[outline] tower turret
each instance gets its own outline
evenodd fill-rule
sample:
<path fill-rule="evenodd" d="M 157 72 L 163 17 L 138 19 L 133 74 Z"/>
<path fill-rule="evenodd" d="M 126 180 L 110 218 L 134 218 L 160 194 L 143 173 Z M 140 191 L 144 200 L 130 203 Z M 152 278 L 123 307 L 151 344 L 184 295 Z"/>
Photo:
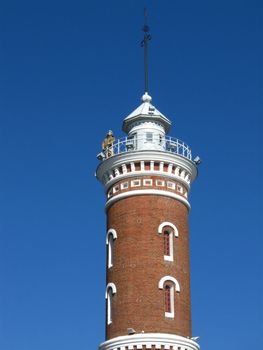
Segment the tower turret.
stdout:
<path fill-rule="evenodd" d="M 131 144 L 133 146 L 138 150 L 154 149 L 159 150 L 164 150 L 165 146 L 165 135 L 170 130 L 171 122 L 151 104 L 152 98 L 146 92 L 142 97 L 142 104 L 128 116 L 124 119 L 123 126 L 123 131 L 127 133 Z"/>
<path fill-rule="evenodd" d="M 123 131 L 127 133 L 127 137 L 110 143 L 105 147 L 96 174 L 104 186 L 107 199 L 106 204 L 107 222 L 106 239 L 107 253 L 106 320 L 106 341 L 100 345 L 100 350 L 135 349 L 199 349 L 198 344 L 191 339 L 191 318 L 188 216 L 190 205 L 188 199 L 190 187 L 197 174 L 197 165 L 192 159 L 191 148 L 183 142 L 167 135 L 171 125 L 170 121 L 151 104 L 151 97 L 145 93 L 142 98 L 142 104 L 123 121 Z"/>

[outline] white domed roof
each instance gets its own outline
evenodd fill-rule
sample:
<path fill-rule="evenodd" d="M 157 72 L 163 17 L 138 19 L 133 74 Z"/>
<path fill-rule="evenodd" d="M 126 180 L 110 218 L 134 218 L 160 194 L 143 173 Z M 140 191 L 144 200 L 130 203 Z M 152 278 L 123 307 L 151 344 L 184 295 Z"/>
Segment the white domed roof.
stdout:
<path fill-rule="evenodd" d="M 142 96 L 141 101 L 142 99 L 142 104 L 124 119 L 123 124 L 123 128 L 122 126 L 123 131 L 127 133 L 129 129 L 129 126 L 135 121 L 144 119 L 145 120 L 150 119 L 148 120 L 158 121 L 163 124 L 166 134 L 169 130 L 171 125 L 171 121 L 167 118 L 158 110 L 151 104 L 152 98 L 147 92 Z"/>

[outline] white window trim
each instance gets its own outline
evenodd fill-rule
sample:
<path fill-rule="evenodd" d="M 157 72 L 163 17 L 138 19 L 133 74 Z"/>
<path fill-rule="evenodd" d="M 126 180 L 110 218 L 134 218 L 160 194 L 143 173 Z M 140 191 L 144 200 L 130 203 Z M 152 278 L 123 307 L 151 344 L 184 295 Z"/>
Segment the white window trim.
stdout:
<path fill-rule="evenodd" d="M 113 283 L 108 283 L 106 288 L 105 297 L 107 301 L 107 323 L 108 325 L 112 323 L 112 296 L 117 293 L 117 289 L 115 284 Z"/>
<path fill-rule="evenodd" d="M 121 182 L 121 187 L 122 191 L 123 189 L 127 189 L 129 187 L 129 183 L 128 182 L 124 182 L 122 184 Z"/>
<path fill-rule="evenodd" d="M 176 186 L 176 183 L 171 181 L 167 181 L 167 188 L 175 190 Z"/>
<path fill-rule="evenodd" d="M 179 293 L 180 291 L 180 286 L 178 282 L 174 277 L 170 276 L 165 276 L 161 278 L 158 284 L 158 288 L 163 290 L 166 283 L 167 282 L 172 282 L 173 284 L 170 289 L 170 295 L 171 301 L 170 299 L 171 307 L 171 312 L 165 312 L 165 317 L 170 318 L 174 318 L 175 310 L 174 303 L 175 295 L 175 291 Z"/>
<path fill-rule="evenodd" d="M 143 179 L 143 185 L 146 186 L 152 186 L 152 179 Z M 148 182 L 150 183 L 147 183 Z"/>
<path fill-rule="evenodd" d="M 113 265 L 113 243 L 116 238 L 117 238 L 117 234 L 116 230 L 112 229 L 110 229 L 107 231 L 106 238 L 106 244 L 108 247 L 107 251 L 108 253 L 108 260 L 107 264 L 108 268 L 111 268 Z M 110 238 L 111 236 L 112 238 L 112 239 Z"/>
<path fill-rule="evenodd" d="M 177 191 L 182 194 L 183 194 L 183 189 L 182 185 L 177 185 Z"/>
<path fill-rule="evenodd" d="M 110 234 L 112 234 L 114 239 L 118 238 L 117 237 L 117 233 L 115 229 L 110 228 L 107 232 L 106 237 L 106 242 L 107 246 L 109 244 L 109 240 L 108 238 Z"/>
<path fill-rule="evenodd" d="M 159 282 L 158 284 L 158 288 L 161 289 L 165 288 L 164 287 L 165 282 L 169 281 L 173 283 L 175 286 L 175 290 L 176 292 L 180 292 L 180 287 L 179 283 L 174 277 L 170 276 L 167 275 L 167 276 L 162 277 Z"/>
<path fill-rule="evenodd" d="M 155 182 L 156 186 L 163 187 L 165 186 L 165 181 L 163 180 L 156 180 Z M 160 183 L 162 184 L 157 184 Z"/>
<path fill-rule="evenodd" d="M 137 187 L 141 186 L 141 180 L 139 179 L 135 180 L 132 180 L 131 183 L 131 187 Z M 135 182 L 138 182 L 138 184 L 135 184 Z"/>
<path fill-rule="evenodd" d="M 178 231 L 176 227 L 173 223 L 169 222 L 163 222 L 159 225 L 158 229 L 158 233 L 161 234 L 163 230 L 163 228 L 167 226 L 172 228 L 174 232 L 175 237 L 178 237 L 179 235 Z"/>
<path fill-rule="evenodd" d="M 120 188 L 119 185 L 117 185 L 113 187 L 113 193 L 114 193 L 118 192 Z"/>

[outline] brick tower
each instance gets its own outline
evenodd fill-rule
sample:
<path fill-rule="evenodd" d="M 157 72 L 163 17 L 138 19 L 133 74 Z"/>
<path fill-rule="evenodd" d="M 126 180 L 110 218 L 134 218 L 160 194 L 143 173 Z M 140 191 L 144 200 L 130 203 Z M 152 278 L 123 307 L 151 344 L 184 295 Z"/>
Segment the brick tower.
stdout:
<path fill-rule="evenodd" d="M 142 98 L 142 104 L 123 121 L 123 130 L 128 137 L 115 141 L 110 131 L 104 142 L 104 151 L 97 156 L 101 160 L 96 173 L 97 177 L 104 186 L 107 198 L 106 204 L 107 222 L 106 242 L 107 250 L 107 283 L 105 295 L 106 301 L 106 341 L 100 345 L 100 350 L 157 349 L 198 350 L 199 346 L 191 337 L 191 318 L 188 215 L 190 205 L 188 199 L 190 187 L 197 174 L 198 156 L 193 162 L 190 148 L 183 142 L 167 135 L 171 125 L 170 121 L 152 105 L 150 96 L 146 92 Z"/>
<path fill-rule="evenodd" d="M 197 176 L 197 167 L 200 162 L 199 156 L 192 160 L 191 150 L 185 143 L 167 135 L 172 122 L 153 106 L 152 99 L 148 94 L 148 80 L 147 47 L 150 39 L 149 30 L 145 18 L 143 47 L 144 47 L 145 81 L 145 93 L 140 106 L 124 119 L 122 130 L 128 135 L 123 139 L 115 140 L 110 130 L 102 145 L 103 150 L 97 157 L 101 161 L 95 174 L 105 188 L 106 196 L 107 229 L 106 234 L 107 258 L 107 278 L 105 295 L 106 301 L 106 341 L 101 344 L 99 350 L 158 350 L 200 350 L 191 333 L 190 271 L 189 262 L 189 247 L 188 214 L 190 207 L 188 196 L 191 184 Z"/>

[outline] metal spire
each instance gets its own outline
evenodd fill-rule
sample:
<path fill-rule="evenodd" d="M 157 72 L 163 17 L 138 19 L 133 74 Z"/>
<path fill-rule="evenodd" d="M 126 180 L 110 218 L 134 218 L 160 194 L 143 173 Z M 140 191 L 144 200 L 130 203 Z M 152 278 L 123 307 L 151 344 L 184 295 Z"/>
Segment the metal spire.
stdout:
<path fill-rule="evenodd" d="M 148 9 L 144 8 L 144 25 L 142 29 L 144 33 L 144 38 L 141 43 L 141 46 L 144 47 L 144 70 L 145 88 L 145 93 L 148 93 L 148 41 L 151 40 L 151 36 L 149 33 L 150 28 L 149 27 L 147 24 L 147 10 Z"/>

